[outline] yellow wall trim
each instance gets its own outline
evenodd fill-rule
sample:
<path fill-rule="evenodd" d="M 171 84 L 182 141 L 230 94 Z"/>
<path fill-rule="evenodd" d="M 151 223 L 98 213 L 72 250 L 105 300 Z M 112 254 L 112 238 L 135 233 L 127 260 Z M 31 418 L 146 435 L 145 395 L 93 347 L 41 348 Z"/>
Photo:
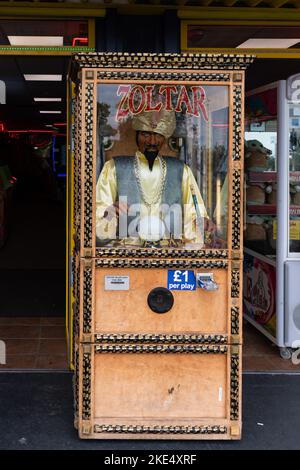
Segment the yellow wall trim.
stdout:
<path fill-rule="evenodd" d="M 300 8 L 250 8 L 244 7 L 240 8 L 220 7 L 209 7 L 205 8 L 199 7 L 196 9 L 192 7 L 187 7 L 178 10 L 177 14 L 180 19 L 216 20 L 219 19 L 221 24 L 226 20 L 234 20 L 238 23 L 239 20 L 245 20 L 250 23 L 257 20 L 262 20 L 266 25 L 270 21 L 276 20 L 281 22 L 284 21 L 295 21 L 300 20 Z"/>
<path fill-rule="evenodd" d="M 35 47 L 22 47 L 4 46 L 0 46 L 0 55 L 10 55 L 15 56 L 13 55 L 22 56 L 37 56 L 41 55 L 48 56 L 70 56 L 77 52 L 94 52 L 96 48 L 82 47 L 80 48 L 74 47 L 54 48 L 56 47 L 51 48 Z"/>
<path fill-rule="evenodd" d="M 83 18 L 92 17 L 105 17 L 106 13 L 106 9 L 93 4 L 64 3 L 57 3 L 19 2 L 1 2 L 0 9 L 0 16 L 5 16 L 10 15 L 28 17 L 38 16 L 58 17 L 79 17 Z"/>

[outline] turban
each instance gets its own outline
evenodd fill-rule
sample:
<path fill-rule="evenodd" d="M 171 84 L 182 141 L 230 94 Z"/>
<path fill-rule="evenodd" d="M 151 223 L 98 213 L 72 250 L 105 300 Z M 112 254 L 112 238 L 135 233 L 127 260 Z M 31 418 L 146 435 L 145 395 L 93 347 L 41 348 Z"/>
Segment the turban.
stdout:
<path fill-rule="evenodd" d="M 167 139 L 171 137 L 176 127 L 176 123 L 175 114 L 173 111 L 159 110 L 161 111 L 145 111 L 133 116 L 132 125 L 133 129 L 137 131 L 152 132 L 158 133 L 162 135 Z"/>

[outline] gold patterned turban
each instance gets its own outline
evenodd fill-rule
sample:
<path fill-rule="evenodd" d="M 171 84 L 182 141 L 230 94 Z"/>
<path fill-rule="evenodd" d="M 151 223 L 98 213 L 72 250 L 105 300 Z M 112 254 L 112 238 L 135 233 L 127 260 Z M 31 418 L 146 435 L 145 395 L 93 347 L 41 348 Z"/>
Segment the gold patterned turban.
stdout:
<path fill-rule="evenodd" d="M 175 114 L 173 111 L 159 110 L 161 111 L 145 111 L 133 116 L 132 122 L 132 126 L 134 130 L 138 131 L 153 132 L 158 133 L 162 135 L 167 139 L 171 137 L 176 127 L 176 123 Z"/>

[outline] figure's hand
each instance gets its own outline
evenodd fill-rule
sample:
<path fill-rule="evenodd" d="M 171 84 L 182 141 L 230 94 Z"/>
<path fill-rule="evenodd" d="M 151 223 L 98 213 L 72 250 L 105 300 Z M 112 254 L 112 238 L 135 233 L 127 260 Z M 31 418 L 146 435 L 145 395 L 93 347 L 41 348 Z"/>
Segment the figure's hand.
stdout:
<path fill-rule="evenodd" d="M 126 214 L 128 210 L 128 205 L 124 202 L 120 202 L 118 201 L 112 205 L 107 207 L 104 213 L 104 217 L 108 220 L 112 220 L 115 216 L 119 217 L 121 213 L 122 214 Z"/>
<path fill-rule="evenodd" d="M 205 232 L 209 232 L 214 233 L 216 229 L 216 226 L 212 220 L 207 218 L 204 218 L 204 230 Z"/>
<path fill-rule="evenodd" d="M 205 245 L 209 246 L 211 248 L 226 248 L 227 244 L 227 241 L 217 236 L 217 226 L 211 219 L 205 218 L 204 221 L 205 243 Z"/>
<path fill-rule="evenodd" d="M 215 237 L 214 242 L 214 243 L 213 247 L 216 248 L 227 248 L 227 241 L 218 237 Z"/>

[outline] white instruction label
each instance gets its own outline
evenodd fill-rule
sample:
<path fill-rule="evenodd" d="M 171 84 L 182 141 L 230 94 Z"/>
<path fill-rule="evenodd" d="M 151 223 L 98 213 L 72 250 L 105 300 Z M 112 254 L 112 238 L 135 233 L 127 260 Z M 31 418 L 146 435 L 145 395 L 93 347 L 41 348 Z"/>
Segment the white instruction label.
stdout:
<path fill-rule="evenodd" d="M 129 276 L 110 276 L 106 275 L 105 278 L 105 290 L 129 290 Z"/>

